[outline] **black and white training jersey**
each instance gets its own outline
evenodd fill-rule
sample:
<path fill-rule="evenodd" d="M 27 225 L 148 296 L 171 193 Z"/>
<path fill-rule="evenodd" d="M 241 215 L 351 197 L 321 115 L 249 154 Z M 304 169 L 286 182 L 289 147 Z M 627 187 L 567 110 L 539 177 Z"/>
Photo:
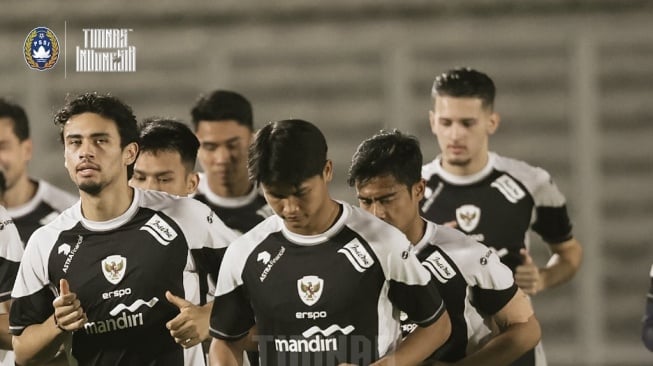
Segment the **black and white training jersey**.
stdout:
<path fill-rule="evenodd" d="M 290 232 L 278 215 L 270 217 L 234 242 L 228 249 L 220 272 L 212 314 L 210 332 L 213 337 L 230 340 L 245 336 L 252 325 L 257 324 L 261 365 L 337 365 L 344 362 L 365 365 L 392 351 L 401 338 L 398 310 L 406 312 L 422 326 L 430 325 L 444 313 L 443 303 L 428 273 L 409 251 L 410 244 L 401 232 L 366 212 L 345 203 L 341 203 L 341 213 L 335 224 L 323 234 L 312 236 L 303 236 Z"/>
<path fill-rule="evenodd" d="M 421 240 L 413 247 L 413 251 L 422 264 L 431 274 L 445 303 L 452 325 L 452 333 L 446 344 L 433 355 L 433 359 L 449 362 L 455 362 L 474 352 L 491 337 L 491 331 L 486 325 L 484 320 L 500 311 L 513 297 L 517 291 L 512 274 L 509 268 L 503 264 L 493 250 L 457 230 L 426 221 L 426 230 Z M 405 335 L 415 329 L 415 324 L 402 315 L 402 329 Z"/>
<path fill-rule="evenodd" d="M 270 208 L 265 199 L 256 186 L 246 196 L 238 197 L 223 197 L 213 193 L 210 189 L 206 178 L 204 174 L 200 174 L 200 182 L 198 186 L 197 192 L 193 197 L 209 206 L 226 225 L 241 234 L 248 231 L 266 218 L 274 214 L 273 210 Z"/>
<path fill-rule="evenodd" d="M 184 354 L 164 325 L 180 312 L 165 299 L 166 290 L 195 303 L 202 303 L 200 287 L 206 287 L 207 278 L 215 278 L 227 245 L 237 236 L 220 221 L 208 207 L 190 198 L 180 198 L 160 192 L 134 189 L 133 202 L 125 213 L 114 219 L 103 222 L 90 221 L 82 217 L 80 202 L 65 211 L 54 221 L 36 231 L 28 243 L 12 295 L 14 300 L 10 313 L 10 332 L 19 336 L 27 326 L 44 322 L 53 312 L 52 302 L 58 294 L 59 280 L 63 278 L 69 282 L 71 292 L 76 293 L 89 321 L 72 336 L 72 355 L 80 365 L 204 365 L 201 347 L 195 347 L 195 362 L 190 362 L 191 353 Z"/>
<path fill-rule="evenodd" d="M 40 227 L 52 221 L 63 211 L 74 204 L 80 198 L 68 192 L 54 186 L 43 180 L 37 180 L 38 187 L 34 197 L 25 204 L 7 209 L 9 215 L 13 218 L 23 243 L 26 244 L 34 231 Z"/>
<path fill-rule="evenodd" d="M 528 246 L 528 231 L 530 227 L 547 242 L 553 245 L 569 240 L 572 236 L 572 227 L 567 211 L 565 198 L 545 170 L 531 166 L 524 162 L 490 153 L 487 165 L 479 173 L 462 177 L 451 174 L 442 169 L 440 157 L 422 167 L 422 176 L 428 183 L 422 207 L 424 217 L 439 224 L 455 221 L 458 228 L 478 241 L 497 250 L 503 262 L 513 270 L 521 263 L 519 250 Z"/>
<path fill-rule="evenodd" d="M 14 284 L 23 252 L 23 246 L 20 239 L 18 231 L 14 222 L 4 207 L 0 205 L 0 302 L 4 302 L 11 299 L 11 291 Z"/>
<path fill-rule="evenodd" d="M 18 271 L 21 258 L 23 254 L 23 245 L 20 239 L 18 231 L 12 219 L 4 207 L 0 205 L 0 302 L 4 302 L 11 299 L 11 291 Z M 12 351 L 0 350 L 0 365 L 14 365 L 14 356 Z"/>

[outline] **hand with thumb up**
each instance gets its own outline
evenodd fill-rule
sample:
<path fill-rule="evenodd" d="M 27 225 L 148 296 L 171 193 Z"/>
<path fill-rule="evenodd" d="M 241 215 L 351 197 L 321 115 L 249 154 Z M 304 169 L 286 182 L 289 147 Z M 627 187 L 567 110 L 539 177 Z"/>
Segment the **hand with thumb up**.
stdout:
<path fill-rule="evenodd" d="M 212 302 L 202 306 L 198 306 L 180 297 L 173 295 L 170 291 L 166 291 L 166 299 L 179 309 L 179 314 L 165 325 L 169 330 L 171 335 L 179 345 L 185 348 L 193 347 L 209 337 L 209 323 L 212 306 Z"/>
<path fill-rule="evenodd" d="M 79 300 L 76 294 L 71 292 L 69 286 L 67 279 L 61 279 L 59 295 L 53 302 L 54 312 L 54 321 L 58 328 L 65 332 L 66 331 L 75 331 L 82 328 L 86 324 L 88 320 Z"/>
<path fill-rule="evenodd" d="M 535 295 L 543 289 L 543 285 L 540 274 L 540 270 L 534 262 L 527 249 L 522 248 L 519 253 L 522 257 L 522 264 L 516 267 L 515 272 L 515 283 L 526 293 L 530 295 Z"/>

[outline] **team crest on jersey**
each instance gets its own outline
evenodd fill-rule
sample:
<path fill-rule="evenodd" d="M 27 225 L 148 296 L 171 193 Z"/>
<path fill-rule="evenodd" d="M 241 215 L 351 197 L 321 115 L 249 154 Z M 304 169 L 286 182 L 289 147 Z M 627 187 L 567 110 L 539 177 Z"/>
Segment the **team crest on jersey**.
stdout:
<path fill-rule="evenodd" d="M 300 299 L 308 306 L 312 306 L 318 301 L 322 294 L 324 286 L 324 280 L 314 275 L 309 275 L 298 279 L 297 284 L 298 291 Z"/>
<path fill-rule="evenodd" d="M 106 279 L 111 283 L 115 285 L 119 283 L 123 278 L 126 270 L 127 260 L 125 257 L 118 255 L 111 255 L 102 260 L 101 264 L 103 273 Z"/>
<path fill-rule="evenodd" d="M 522 188 L 510 177 L 504 174 L 491 183 L 491 187 L 496 188 L 508 201 L 512 203 L 517 203 L 521 199 L 527 195 Z"/>
<path fill-rule="evenodd" d="M 152 235 L 159 243 L 165 246 L 169 244 L 173 240 L 178 236 L 175 230 L 157 214 L 154 214 L 140 230 L 146 231 Z"/>
<path fill-rule="evenodd" d="M 468 204 L 460 206 L 456 210 L 456 219 L 458 226 L 466 232 L 470 232 L 474 230 L 478 225 L 480 220 L 481 212 L 480 208 L 474 205 Z"/>
<path fill-rule="evenodd" d="M 46 27 L 37 27 L 30 32 L 27 36 L 24 43 L 24 57 L 27 64 L 31 69 L 39 70 L 41 71 L 50 69 L 54 67 L 58 60 L 59 54 L 59 43 L 57 38 L 53 31 Z"/>
<path fill-rule="evenodd" d="M 374 259 L 369 253 L 363 245 L 358 239 L 354 239 L 348 243 L 343 246 L 343 248 L 339 249 L 338 253 L 344 254 L 351 263 L 356 270 L 361 273 L 372 266 L 374 263 Z"/>

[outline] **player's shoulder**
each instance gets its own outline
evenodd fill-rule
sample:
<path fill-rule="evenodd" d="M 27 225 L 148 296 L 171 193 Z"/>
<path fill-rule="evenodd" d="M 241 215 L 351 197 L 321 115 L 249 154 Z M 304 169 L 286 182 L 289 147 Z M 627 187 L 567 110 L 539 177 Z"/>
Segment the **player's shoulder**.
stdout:
<path fill-rule="evenodd" d="M 62 232 L 73 229 L 81 220 L 81 208 L 79 200 L 78 202 L 69 207 L 62 212 L 53 220 L 46 224 L 41 226 L 34 231 L 27 242 L 26 249 L 26 253 L 31 250 L 44 253 L 49 253 L 51 248 L 56 242 Z"/>
<path fill-rule="evenodd" d="M 469 236 L 456 229 L 441 225 L 438 225 L 432 222 L 427 222 L 427 233 L 431 232 L 429 244 L 436 247 L 452 259 L 462 271 L 478 266 L 482 259 L 488 252 L 490 248 L 478 242 Z"/>
<path fill-rule="evenodd" d="M 79 197 L 44 180 L 38 180 L 38 188 L 37 195 L 40 196 L 42 201 L 46 203 L 56 210 L 60 212 L 72 206 L 75 202 L 79 200 Z"/>
<path fill-rule="evenodd" d="M 6 259 L 16 262 L 20 261 L 20 257 L 22 256 L 23 249 L 23 245 L 19 235 L 18 229 L 9 214 L 4 207 L 0 205 L 0 244 L 0 257 Z"/>
<path fill-rule="evenodd" d="M 165 192 L 150 190 L 140 190 L 140 205 L 155 210 L 164 212 L 167 214 L 176 216 L 185 214 L 189 215 L 193 215 L 199 212 L 207 213 L 211 210 L 207 205 L 193 198 L 172 195 Z"/>
<path fill-rule="evenodd" d="M 281 231 L 283 226 L 283 222 L 281 218 L 276 215 L 273 215 L 265 219 L 250 230 L 240 236 L 230 244 L 227 250 L 230 256 L 241 258 L 246 258 L 262 243 L 272 234 Z"/>
<path fill-rule="evenodd" d="M 548 184 L 552 183 L 550 174 L 545 169 L 530 164 L 525 161 L 492 153 L 494 164 L 494 168 L 498 171 L 507 173 L 518 180 L 523 184 L 532 192 L 542 185 Z"/>
<path fill-rule="evenodd" d="M 341 203 L 349 215 L 346 225 L 366 241 L 375 252 L 379 255 L 395 252 L 402 252 L 410 247 L 410 243 L 404 234 L 397 228 L 387 223 L 366 211 L 358 207 L 345 203 Z"/>

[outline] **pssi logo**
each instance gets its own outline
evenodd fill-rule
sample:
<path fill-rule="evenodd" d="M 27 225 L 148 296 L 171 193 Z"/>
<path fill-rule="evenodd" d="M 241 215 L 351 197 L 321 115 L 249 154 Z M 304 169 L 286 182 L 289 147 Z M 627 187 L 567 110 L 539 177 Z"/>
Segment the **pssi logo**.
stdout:
<path fill-rule="evenodd" d="M 42 71 L 50 69 L 54 67 L 58 60 L 59 54 L 59 42 L 54 32 L 46 27 L 37 27 L 30 32 L 27 36 L 24 43 L 24 57 L 27 64 L 31 69 Z"/>

